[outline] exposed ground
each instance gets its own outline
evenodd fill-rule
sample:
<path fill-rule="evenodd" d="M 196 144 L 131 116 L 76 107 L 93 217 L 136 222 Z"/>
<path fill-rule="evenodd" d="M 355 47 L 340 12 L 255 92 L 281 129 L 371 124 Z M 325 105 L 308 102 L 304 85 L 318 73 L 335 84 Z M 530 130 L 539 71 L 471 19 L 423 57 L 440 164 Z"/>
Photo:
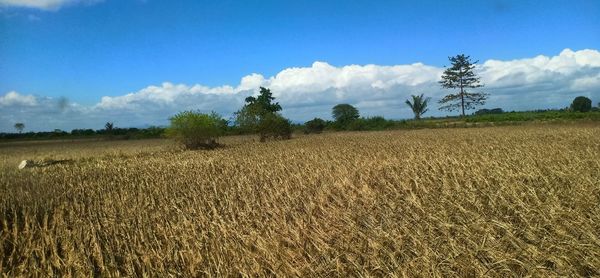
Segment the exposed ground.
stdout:
<path fill-rule="evenodd" d="M 209 275 L 214 276 L 249 275 L 328 276 L 592 276 L 600 274 L 600 125 L 589 124 L 576 126 L 525 126 L 323 134 L 298 137 L 288 141 L 260 143 L 238 138 L 224 138 L 226 147 L 215 151 L 180 151 L 164 140 L 66 143 L 30 143 L 19 145 L 0 145 L 0 274 L 11 277 L 20 275 L 125 276 Z M 73 163 L 17 170 L 20 159 L 75 159 Z"/>

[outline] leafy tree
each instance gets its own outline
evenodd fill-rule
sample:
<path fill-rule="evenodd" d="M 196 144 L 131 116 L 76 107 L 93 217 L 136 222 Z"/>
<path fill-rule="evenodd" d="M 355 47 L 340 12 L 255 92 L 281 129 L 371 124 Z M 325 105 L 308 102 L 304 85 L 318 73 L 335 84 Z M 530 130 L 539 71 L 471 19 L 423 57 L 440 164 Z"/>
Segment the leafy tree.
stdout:
<path fill-rule="evenodd" d="M 223 134 L 225 127 L 221 116 L 214 112 L 207 114 L 191 111 L 184 111 L 170 118 L 171 125 L 166 131 L 167 136 L 174 139 L 184 145 L 188 149 L 196 149 L 200 148 L 205 149 L 211 149 L 218 146 L 217 141 L 218 137 Z"/>
<path fill-rule="evenodd" d="M 306 134 L 315 133 L 317 134 L 322 133 L 326 126 L 326 122 L 322 119 L 318 118 L 315 118 L 305 123 L 305 129 L 304 133 Z"/>
<path fill-rule="evenodd" d="M 251 96 L 246 98 L 245 101 L 247 106 L 254 106 L 257 112 L 261 114 L 272 113 L 278 112 L 282 110 L 282 107 L 277 102 L 273 103 L 275 99 L 272 94 L 269 88 L 260 87 L 259 97 L 255 97 Z"/>
<path fill-rule="evenodd" d="M 412 99 L 412 103 L 408 100 L 405 102 L 412 110 L 414 114 L 416 120 L 420 119 L 422 115 L 428 111 L 427 107 L 430 100 L 429 96 L 425 99 L 424 94 L 422 94 L 418 96 L 414 95 L 411 95 Z"/>
<path fill-rule="evenodd" d="M 488 94 L 484 93 L 471 93 L 466 90 L 484 87 L 480 82 L 480 78 L 474 73 L 475 64 L 479 61 L 471 62 L 470 56 L 466 56 L 462 54 L 454 57 L 449 57 L 452 66 L 444 71 L 442 78 L 439 82 L 443 88 L 450 89 L 459 89 L 458 93 L 446 95 L 442 100 L 438 101 L 442 106 L 438 109 L 443 110 L 453 111 L 461 109 L 462 113 L 462 116 L 465 116 L 465 110 L 474 109 L 476 105 L 481 105 L 485 104 Z"/>
<path fill-rule="evenodd" d="M 261 115 L 259 111 L 256 106 L 244 105 L 239 111 L 235 112 L 235 124 L 239 130 L 243 133 L 254 133 L 258 132 L 258 126 L 261 119 Z"/>
<path fill-rule="evenodd" d="M 249 96 L 245 100 L 246 104 L 239 111 L 235 113 L 236 119 L 235 121 L 237 126 L 245 132 L 258 132 L 257 129 L 263 117 L 268 114 L 277 112 L 282 110 L 281 106 L 277 102 L 273 102 L 275 98 L 272 95 L 271 90 L 260 86 L 260 92 L 258 97 Z"/>
<path fill-rule="evenodd" d="M 257 97 L 250 96 L 245 99 L 246 104 L 239 111 L 235 113 L 235 122 L 242 132 L 249 133 L 259 133 L 261 141 L 265 141 L 268 137 L 283 139 L 289 139 L 292 131 L 292 127 L 290 122 L 278 113 L 282 108 L 275 100 L 269 88 L 260 87 L 260 91 Z"/>
<path fill-rule="evenodd" d="M 19 133 L 20 134 L 21 134 L 25 127 L 24 123 L 15 123 L 14 127 Z"/>
<path fill-rule="evenodd" d="M 590 111 L 592 107 L 592 103 L 591 99 L 588 98 L 583 96 L 577 96 L 573 101 L 570 107 L 572 111 L 584 112 L 588 112 Z"/>
<path fill-rule="evenodd" d="M 349 104 L 339 104 L 334 106 L 332 110 L 332 115 L 335 121 L 338 128 L 346 129 L 353 121 L 357 120 L 360 116 L 358 109 L 353 106 Z"/>
<path fill-rule="evenodd" d="M 260 141 L 263 142 L 268 138 L 279 139 L 290 139 L 292 132 L 292 126 L 289 120 L 277 113 L 268 113 L 262 118 L 258 125 L 258 132 L 260 136 Z"/>

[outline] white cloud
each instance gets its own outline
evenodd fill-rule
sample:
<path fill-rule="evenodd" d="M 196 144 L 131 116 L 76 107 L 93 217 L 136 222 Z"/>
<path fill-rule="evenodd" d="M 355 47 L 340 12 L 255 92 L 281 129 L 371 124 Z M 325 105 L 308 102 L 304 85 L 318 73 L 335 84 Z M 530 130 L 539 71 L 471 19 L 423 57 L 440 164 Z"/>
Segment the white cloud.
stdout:
<path fill-rule="evenodd" d="M 594 76 L 587 76 L 575 79 L 573 82 L 572 87 L 573 90 L 581 91 L 582 90 L 595 90 L 597 91 L 600 87 L 600 74 L 598 74 Z"/>
<path fill-rule="evenodd" d="M 537 83 L 562 81 L 554 79 L 566 79 L 565 81 L 569 82 L 573 81 L 577 78 L 583 78 L 587 77 L 584 71 L 600 67 L 600 52 L 593 50 L 583 50 L 575 52 L 569 49 L 564 49 L 558 56 L 550 57 L 541 55 L 534 58 L 508 61 L 488 60 L 480 67 L 482 80 L 493 88 L 534 85 Z"/>
<path fill-rule="evenodd" d="M 93 4 L 104 1 L 102 0 L 0 0 L 0 6 L 16 7 L 25 8 L 29 8 L 45 10 L 55 10 L 59 9 L 64 6 L 72 5 L 77 4 Z"/>
<path fill-rule="evenodd" d="M 123 96 L 111 97 L 106 96 L 101 98 L 101 102 L 96 105 L 95 108 L 106 110 L 111 109 L 126 109 L 135 110 L 149 105 L 162 106 L 178 106 L 186 103 L 180 103 L 183 99 L 196 96 L 233 94 L 236 91 L 231 86 L 209 87 L 198 85 L 189 86 L 182 84 L 173 84 L 169 82 L 165 82 L 160 86 L 149 86 L 137 92 L 128 94 Z"/>
<path fill-rule="evenodd" d="M 105 96 L 94 106 L 69 105 L 68 109 L 59 109 L 55 99 L 21 95 L 12 91 L 0 97 L 0 104 L 3 110 L 0 114 L 0 122 L 8 123 L 17 119 L 30 123 L 29 127 L 35 128 L 33 122 L 39 122 L 39 129 L 101 128 L 106 121 L 114 121 L 119 126 L 140 126 L 146 124 L 166 125 L 169 117 L 182 110 L 217 111 L 228 118 L 243 105 L 245 97 L 256 93 L 260 86 L 268 87 L 283 107 L 283 114 L 295 121 L 303 121 L 315 117 L 330 118 L 331 107 L 339 103 L 348 103 L 358 106 L 362 115 L 369 116 L 380 115 L 391 118 L 407 118 L 413 116 L 404 102 L 410 95 L 423 93 L 432 98 L 432 106 L 426 115 L 447 115 L 437 110 L 437 100 L 451 91 L 442 89 L 437 82 L 443 72 L 443 68 L 420 63 L 390 66 L 372 65 L 358 65 L 336 66 L 323 62 L 314 62 L 311 66 L 287 68 L 268 78 L 256 73 L 242 77 L 239 84 L 210 87 L 197 84 L 193 85 L 165 83 L 157 86 L 149 86 L 138 91 L 119 96 Z M 600 101 L 600 52 L 593 50 L 574 51 L 566 49 L 559 54 L 551 57 L 541 55 L 536 57 L 506 61 L 488 60 L 478 66 L 477 70 L 485 86 L 483 90 L 491 94 L 486 108 L 500 107 L 506 110 L 521 110 L 567 107 L 575 96 L 582 95 L 592 98 L 593 103 Z M 10 130 L 12 125 L 0 126 L 0 130 Z"/>
<path fill-rule="evenodd" d="M 36 98 L 32 95 L 22 95 L 14 91 L 11 91 L 4 95 L 5 96 L 0 96 L 0 106 L 34 106 L 38 103 L 37 102 Z"/>

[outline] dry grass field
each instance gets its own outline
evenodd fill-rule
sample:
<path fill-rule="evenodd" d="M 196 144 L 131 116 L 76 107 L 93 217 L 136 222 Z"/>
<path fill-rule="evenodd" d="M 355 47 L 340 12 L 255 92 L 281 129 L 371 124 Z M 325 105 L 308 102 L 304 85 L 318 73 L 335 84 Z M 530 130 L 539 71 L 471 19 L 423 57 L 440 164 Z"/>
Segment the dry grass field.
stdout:
<path fill-rule="evenodd" d="M 104 142 L 0 144 L 0 276 L 293 276 L 316 277 L 349 276 L 446 277 L 595 276 L 600 275 L 600 125 L 572 126 L 536 126 L 345 133 L 336 133 L 296 137 L 292 140 L 261 143 L 235 138 L 223 138 L 226 147 L 213 151 L 180 151 L 164 140 Z M 20 170 L 15 167 L 21 159 L 74 159 L 70 163 Z"/>

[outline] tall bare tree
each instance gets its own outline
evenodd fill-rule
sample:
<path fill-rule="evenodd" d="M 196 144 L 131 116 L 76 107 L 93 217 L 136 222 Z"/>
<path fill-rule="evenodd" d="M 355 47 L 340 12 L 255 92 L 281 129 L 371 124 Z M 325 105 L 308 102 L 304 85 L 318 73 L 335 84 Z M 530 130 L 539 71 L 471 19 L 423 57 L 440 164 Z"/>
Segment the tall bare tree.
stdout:
<path fill-rule="evenodd" d="M 475 65 L 478 61 L 472 62 L 469 56 L 462 54 L 453 57 L 449 57 L 452 66 L 446 69 L 442 76 L 442 80 L 439 82 L 443 88 L 450 89 L 460 89 L 457 93 L 447 95 L 441 100 L 439 102 L 442 106 L 438 109 L 443 110 L 453 111 L 461 109 L 462 113 L 462 116 L 465 116 L 465 110 L 474 109 L 476 105 L 481 105 L 485 104 L 488 94 L 481 92 L 470 92 L 466 89 L 473 89 L 483 87 L 483 84 L 480 83 L 480 79 L 474 72 Z"/>

